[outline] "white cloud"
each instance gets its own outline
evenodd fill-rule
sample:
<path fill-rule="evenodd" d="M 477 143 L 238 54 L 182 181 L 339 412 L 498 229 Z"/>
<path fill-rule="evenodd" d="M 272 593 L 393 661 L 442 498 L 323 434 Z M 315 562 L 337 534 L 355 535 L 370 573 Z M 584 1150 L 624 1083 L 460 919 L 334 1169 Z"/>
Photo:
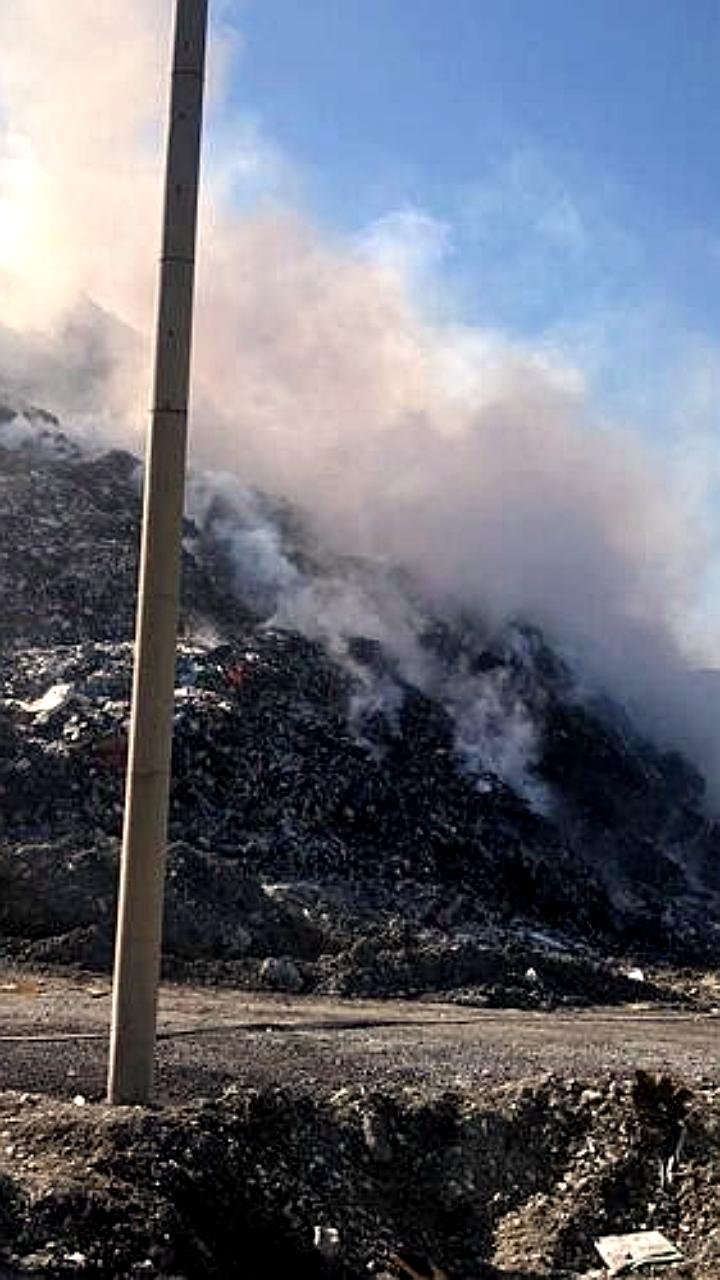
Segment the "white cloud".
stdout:
<path fill-rule="evenodd" d="M 441 268 L 452 251 L 451 227 L 418 207 L 406 206 L 386 213 L 368 226 L 357 238 L 359 254 L 369 261 L 398 276 L 402 282 L 410 287 L 421 286 Z"/>

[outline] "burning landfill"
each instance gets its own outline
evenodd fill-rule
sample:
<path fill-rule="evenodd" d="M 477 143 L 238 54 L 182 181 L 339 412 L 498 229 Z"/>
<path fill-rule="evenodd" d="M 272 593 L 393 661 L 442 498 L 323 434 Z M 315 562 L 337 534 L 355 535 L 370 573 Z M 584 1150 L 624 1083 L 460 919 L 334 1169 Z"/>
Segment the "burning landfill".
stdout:
<path fill-rule="evenodd" d="M 330 553 L 295 508 L 222 477 L 192 476 L 184 535 L 182 635 L 177 668 L 165 946 L 166 975 L 250 989 L 369 997 L 442 995 L 463 1005 L 541 1009 L 637 1000 L 711 1006 L 714 989 L 683 983 L 681 969 L 711 967 L 720 931 L 720 826 L 704 811 L 702 777 L 685 759 L 644 739 L 618 705 L 584 691 L 538 630 L 521 622 L 492 625 L 433 607 L 410 572 L 368 559 Z M 229 1275 L 232 1250 L 263 1247 L 288 1273 L 350 1277 L 374 1269 L 391 1275 L 532 1277 L 593 1274 L 592 1230 L 633 1230 L 648 1178 L 643 1154 L 690 1128 L 697 1160 L 692 1178 L 656 1192 L 670 1227 L 687 1231 L 703 1195 L 719 1204 L 710 1166 L 719 1124 L 701 1116 L 699 1094 L 652 1102 L 605 1080 L 595 1095 L 569 1082 L 491 1089 L 483 1099 L 358 1098 L 293 1100 L 283 1091 L 186 1106 L 179 1130 L 170 1113 L 78 1122 L 71 1137 L 60 1101 L 43 1114 L 29 1094 L 7 1145 L 66 1152 L 65 1193 L 39 1189 L 7 1159 L 0 1174 L 0 1258 L 4 1236 L 8 1274 Z M 13 972 L 63 964 L 102 972 L 110 965 L 129 708 L 141 471 L 134 456 L 81 448 L 48 413 L 16 405 L 0 409 L 0 951 Z M 217 1201 L 216 1225 L 192 1224 L 181 1164 L 205 1213 Z M 244 1237 L 220 1222 L 240 1186 Z M 82 1195 L 76 1173 L 99 1143 L 104 1153 Z M 123 1181 L 124 1143 L 138 1187 Z M 418 1239 L 421 1257 L 400 1248 L 399 1237 Z M 285 1125 L 297 1128 L 297 1147 L 281 1144 Z M 233 1174 L 221 1169 L 220 1148 L 233 1152 Z M 368 1106 L 388 1139 L 376 1139 Z"/>

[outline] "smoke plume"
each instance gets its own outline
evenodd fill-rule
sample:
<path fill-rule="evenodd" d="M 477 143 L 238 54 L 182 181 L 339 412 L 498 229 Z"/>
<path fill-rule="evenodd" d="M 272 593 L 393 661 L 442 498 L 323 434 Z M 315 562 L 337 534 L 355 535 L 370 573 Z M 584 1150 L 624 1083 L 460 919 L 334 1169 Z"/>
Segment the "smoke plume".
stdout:
<path fill-rule="evenodd" d="M 289 498 L 303 506 L 333 549 L 406 564 L 435 599 L 499 623 L 509 617 L 527 617 L 545 627 L 583 672 L 589 686 L 604 685 L 631 703 L 649 729 L 689 747 L 714 770 L 715 735 L 688 701 L 680 636 L 710 550 L 701 524 L 660 459 L 645 444 L 599 419 L 586 402 L 579 374 L 498 336 L 423 316 L 397 264 L 316 230 L 308 219 L 273 199 L 238 214 L 227 173 L 255 172 L 265 162 L 254 131 L 238 127 L 237 153 L 216 155 L 208 165 L 201 225 L 195 356 L 193 454 L 197 464 Z M 121 9 L 92 0 L 2 0 L 0 27 L 0 384 L 85 422 L 89 416 L 137 447 L 144 423 L 160 208 L 159 148 L 168 68 L 170 6 L 157 0 L 126 0 Z M 261 568 L 276 561 L 271 536 L 261 532 L 238 550 Z M 215 42 L 212 100 L 219 106 L 231 48 L 222 34 Z"/>

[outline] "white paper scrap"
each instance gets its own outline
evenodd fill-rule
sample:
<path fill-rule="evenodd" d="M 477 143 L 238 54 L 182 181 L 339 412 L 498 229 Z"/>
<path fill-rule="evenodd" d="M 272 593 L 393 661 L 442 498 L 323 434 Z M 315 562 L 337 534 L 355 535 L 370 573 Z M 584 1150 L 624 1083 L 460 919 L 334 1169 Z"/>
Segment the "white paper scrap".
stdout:
<path fill-rule="evenodd" d="M 649 1266 L 674 1263 L 682 1260 L 682 1253 L 657 1230 L 603 1237 L 595 1242 L 595 1246 L 612 1277 L 630 1274 Z"/>

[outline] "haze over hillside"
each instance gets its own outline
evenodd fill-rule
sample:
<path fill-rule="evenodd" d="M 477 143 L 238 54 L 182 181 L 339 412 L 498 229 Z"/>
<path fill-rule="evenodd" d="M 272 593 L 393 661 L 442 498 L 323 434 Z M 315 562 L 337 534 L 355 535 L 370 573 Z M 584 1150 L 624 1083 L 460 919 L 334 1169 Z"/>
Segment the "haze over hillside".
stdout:
<path fill-rule="evenodd" d="M 419 302 L 408 260 L 323 230 L 300 209 L 275 199 L 239 209 L 233 175 L 262 161 L 254 135 L 239 131 L 232 152 L 212 151 L 206 169 L 198 297 L 193 454 L 197 464 L 231 478 L 216 482 L 227 492 L 253 485 L 299 505 L 326 545 L 338 553 L 368 555 L 409 569 L 440 608 L 460 609 L 496 624 L 519 618 L 542 627 L 592 689 L 610 691 L 654 737 L 687 750 L 706 772 L 712 797 L 720 787 L 717 723 L 684 675 L 697 659 L 687 641 L 714 546 L 697 491 L 638 435 L 607 422 L 586 398 L 583 376 L 556 348 L 531 347 L 454 319 L 451 307 L 431 309 Z M 0 378 L 11 393 L 51 407 L 95 440 L 140 448 L 144 428 L 159 205 L 158 142 L 169 37 L 167 13 L 149 0 L 130 0 L 119 57 L 111 14 L 84 0 L 60 24 L 49 23 L 40 0 L 11 0 L 0 15 L 3 172 L 0 314 Z M 211 119 L 231 109 L 232 38 L 227 30 L 215 40 Z M 407 219 L 402 235 L 433 237 L 432 227 Z M 63 128 L 57 129 L 57 101 L 62 100 Z"/>
<path fill-rule="evenodd" d="M 234 888 L 223 905 L 221 884 L 240 877 L 341 884 L 368 910 L 420 911 L 425 927 L 447 928 L 448 901 L 455 901 L 453 928 L 477 929 L 477 921 L 532 922 L 599 945 L 704 954 L 716 934 L 720 831 L 703 811 L 704 781 L 684 759 L 650 743 L 617 704 L 593 696 L 535 627 L 474 616 L 438 602 L 409 571 L 366 556 L 343 556 L 321 542 L 301 510 L 226 478 L 193 472 L 184 538 L 182 641 L 176 678 L 171 840 L 184 842 L 176 875 L 205 924 L 198 929 L 184 913 L 169 935 L 182 954 L 236 959 L 244 917 Z M 138 459 L 122 451 L 92 452 L 66 436 L 48 413 L 5 407 L 0 414 L 0 581 L 6 605 L 0 627 L 0 781 L 3 797 L 4 931 L 43 953 L 103 964 L 109 957 L 114 852 L 120 826 L 128 718 L 141 476 Z M 294 946 L 304 957 L 307 940 L 287 924 Z M 316 949 L 338 951 L 321 927 Z"/>

